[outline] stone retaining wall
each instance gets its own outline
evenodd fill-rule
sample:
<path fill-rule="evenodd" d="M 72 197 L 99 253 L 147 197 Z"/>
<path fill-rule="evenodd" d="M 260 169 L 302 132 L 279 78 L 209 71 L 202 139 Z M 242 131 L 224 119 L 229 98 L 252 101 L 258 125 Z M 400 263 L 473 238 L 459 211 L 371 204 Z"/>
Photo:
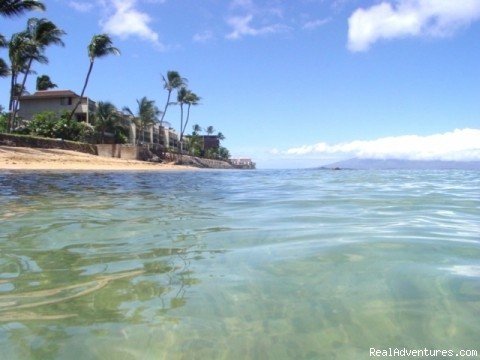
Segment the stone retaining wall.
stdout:
<path fill-rule="evenodd" d="M 229 163 L 225 161 L 212 159 L 200 158 L 187 155 L 182 155 L 171 153 L 165 153 L 165 160 L 174 162 L 178 164 L 187 165 L 202 168 L 225 169 L 233 169 L 234 167 Z"/>
<path fill-rule="evenodd" d="M 29 136 L 9 134 L 0 134 L 0 145 L 9 146 L 54 149 L 52 148 L 76 151 L 106 157 L 111 157 L 129 160 L 140 160 L 159 161 L 174 162 L 178 164 L 187 165 L 202 168 L 225 169 L 233 169 L 234 167 L 228 162 L 219 160 L 200 158 L 187 155 L 181 155 L 173 153 L 165 153 L 158 150 L 160 149 L 151 149 L 147 146 L 136 146 L 120 144 L 99 144 L 95 145 L 64 140 L 58 139 L 53 139 Z"/>
<path fill-rule="evenodd" d="M 97 155 L 97 149 L 95 145 L 59 139 L 53 139 L 38 137 L 22 135 L 10 134 L 0 134 L 0 145 L 18 147 L 44 148 L 49 149 L 58 149 L 69 150 L 86 153 L 90 154 Z"/>
<path fill-rule="evenodd" d="M 231 164 L 225 161 L 210 159 L 200 158 L 187 155 L 183 155 L 167 152 L 162 152 L 160 148 L 154 147 L 148 145 L 142 146 L 138 146 L 114 144 L 98 144 L 97 147 L 99 156 L 120 158 L 130 160 L 141 160 L 157 162 L 156 161 L 174 162 L 178 164 L 187 165 L 202 168 L 231 169 L 235 168 Z"/>

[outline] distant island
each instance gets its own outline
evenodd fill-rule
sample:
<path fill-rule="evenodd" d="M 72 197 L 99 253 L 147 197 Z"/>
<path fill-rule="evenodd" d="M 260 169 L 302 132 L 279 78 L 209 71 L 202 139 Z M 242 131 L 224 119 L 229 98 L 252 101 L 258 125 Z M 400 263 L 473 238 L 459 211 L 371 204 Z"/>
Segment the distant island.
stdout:
<path fill-rule="evenodd" d="M 480 170 L 480 161 L 452 161 L 430 160 L 416 160 L 394 159 L 370 159 L 352 158 L 352 159 L 341 161 L 326 165 L 321 167 L 323 169 L 338 169 L 373 170 L 446 170 L 450 169 L 467 170 Z"/>

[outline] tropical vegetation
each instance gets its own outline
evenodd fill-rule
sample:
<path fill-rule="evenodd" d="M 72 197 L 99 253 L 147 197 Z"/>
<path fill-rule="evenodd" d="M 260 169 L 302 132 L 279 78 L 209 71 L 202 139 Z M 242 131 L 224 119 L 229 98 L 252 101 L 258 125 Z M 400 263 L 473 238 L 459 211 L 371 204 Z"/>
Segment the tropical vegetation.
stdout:
<path fill-rule="evenodd" d="M 88 47 L 88 54 L 90 63 L 83 87 L 78 101 L 73 109 L 70 114 L 70 119 L 72 118 L 76 110 L 80 104 L 85 93 L 93 67 L 95 59 L 107 56 L 112 54 L 115 55 L 119 55 L 120 51 L 115 47 L 113 46 L 112 41 L 108 34 L 100 34 L 98 35 L 94 35 Z"/>
<path fill-rule="evenodd" d="M 116 142 L 126 142 L 124 141 L 118 141 L 120 138 L 125 140 L 125 131 L 122 131 L 122 126 L 121 117 L 118 111 L 114 105 L 110 102 L 107 101 L 105 102 L 102 101 L 97 104 L 97 108 L 94 117 L 94 123 L 95 129 L 100 136 L 100 143 L 104 144 L 105 140 L 105 134 L 108 132 L 115 134 Z"/>
<path fill-rule="evenodd" d="M 45 6 L 42 1 L 30 0 L 2 0 L 0 3 L 0 15 L 9 17 L 11 16 L 20 15 L 27 11 L 38 9 L 39 10 L 46 10 Z"/>
<path fill-rule="evenodd" d="M 167 99 L 160 121 L 160 126 L 163 126 L 163 122 L 168 108 L 172 103 L 170 103 L 171 94 L 173 90 L 177 90 L 187 85 L 187 79 L 181 77 L 177 71 L 167 71 L 167 79 L 162 75 L 163 80 L 164 84 L 164 88 L 168 93 Z"/>
<path fill-rule="evenodd" d="M 69 119 L 69 114 L 65 113 L 59 116 L 59 115 L 53 112 L 43 112 L 34 116 L 34 118 L 29 122 L 26 127 L 19 129 L 20 133 L 53 138 L 58 138 L 66 140 L 87 142 L 93 138 L 95 134 L 95 131 L 92 125 L 82 122 L 73 121 Z"/>
<path fill-rule="evenodd" d="M 23 80 L 20 86 L 19 95 L 23 94 L 27 78 L 30 73 L 32 64 L 34 61 L 42 63 L 48 63 L 48 59 L 44 54 L 47 47 L 52 44 L 65 46 L 61 38 L 65 33 L 54 24 L 46 19 L 30 18 L 27 23 L 27 29 L 20 33 L 14 34 L 15 40 L 17 40 L 10 43 L 12 55 L 12 69 L 13 67 L 13 62 L 17 62 L 14 67 L 20 71 L 23 72 Z M 18 98 L 12 95 L 13 103 L 12 112 L 11 116 L 13 121 L 17 113 L 19 104 Z M 11 91 L 13 94 L 17 79 L 15 77 L 15 81 L 12 85 Z"/>
<path fill-rule="evenodd" d="M 227 159 L 230 156 L 227 149 L 221 146 L 206 149 L 203 132 L 211 136 L 215 131 L 212 125 L 203 130 L 198 124 L 194 126 L 191 135 L 186 135 L 186 130 L 190 122 L 192 107 L 200 104 L 201 97 L 188 88 L 188 80 L 180 75 L 178 71 L 170 70 L 162 77 L 164 89 L 167 93 L 163 111 L 160 111 L 155 101 L 144 96 L 137 100 L 137 108 L 133 111 L 125 106 L 121 111 L 110 101 L 98 101 L 95 113 L 89 114 L 90 124 L 74 120 L 73 116 L 81 103 L 88 85 L 96 59 L 120 54 L 120 50 L 114 46 L 109 34 L 95 34 L 87 47 L 89 65 L 80 94 L 71 111 L 61 114 L 50 112 L 39 113 L 28 123 L 21 122 L 17 115 L 19 108 L 20 96 L 27 94 L 26 85 L 29 75 L 34 74 L 34 63 L 47 64 L 46 49 L 52 45 L 64 46 L 63 38 L 66 33 L 46 18 L 29 18 L 25 30 L 11 34 L 9 41 L 0 33 L 0 48 L 7 48 L 9 63 L 0 57 L 0 78 L 9 76 L 10 80 L 8 112 L 4 112 L 0 106 L 0 132 L 14 132 L 69 140 L 97 142 L 102 143 L 113 140 L 117 143 L 127 142 L 130 128 L 129 121 L 135 124 L 136 134 L 134 141 L 138 143 L 151 142 L 144 137 L 147 131 L 158 125 L 158 141 L 166 150 L 170 145 L 164 139 L 166 115 L 171 106 L 178 106 L 180 115 L 178 131 L 178 150 L 181 154 L 187 152 L 193 155 Z M 44 2 L 33 0 L 0 0 L 0 17 L 19 16 L 31 10 L 45 10 Z M 43 91 L 58 87 L 47 74 L 36 78 L 36 91 Z M 220 131 L 216 136 L 220 142 L 226 138 Z M 172 101 L 175 91 L 177 97 Z"/>
<path fill-rule="evenodd" d="M 42 76 L 38 76 L 36 80 L 36 90 L 39 91 L 43 91 L 59 87 L 56 85 L 58 84 L 53 83 L 48 75 L 40 75 Z"/>
<path fill-rule="evenodd" d="M 140 131 L 136 135 L 136 142 L 139 143 L 141 134 L 141 141 L 145 143 L 145 131 L 147 127 L 154 125 L 158 121 L 158 117 L 161 113 L 156 105 L 154 100 L 150 100 L 145 96 L 139 100 L 136 100 L 138 106 L 136 115 L 128 107 L 124 107 L 123 111 L 132 117 L 133 121 Z"/>

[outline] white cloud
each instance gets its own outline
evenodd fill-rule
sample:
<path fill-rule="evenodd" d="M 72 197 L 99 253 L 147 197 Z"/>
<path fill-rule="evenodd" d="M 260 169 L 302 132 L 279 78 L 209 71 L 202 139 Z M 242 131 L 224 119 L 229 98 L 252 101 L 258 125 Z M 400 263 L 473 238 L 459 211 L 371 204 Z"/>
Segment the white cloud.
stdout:
<path fill-rule="evenodd" d="M 308 21 L 304 24 L 302 28 L 306 30 L 314 30 L 326 24 L 332 20 L 329 18 L 325 18 L 327 19 L 320 19 L 309 21 Z"/>
<path fill-rule="evenodd" d="M 126 39 L 130 37 L 137 37 L 151 42 L 160 49 L 164 48 L 159 40 L 159 36 L 150 26 L 151 18 L 147 13 L 139 11 L 136 7 L 138 1 L 134 0 L 109 0 L 107 4 L 113 6 L 114 11 L 108 19 L 102 21 L 102 27 L 104 31 L 110 34 L 118 36 L 123 39 Z"/>
<path fill-rule="evenodd" d="M 253 15 L 249 14 L 244 16 L 233 16 L 227 19 L 227 23 L 233 28 L 231 32 L 225 36 L 227 37 L 225 38 L 234 40 L 246 36 L 256 36 L 275 33 L 283 32 L 289 29 L 286 25 L 276 24 L 268 25 L 260 27 L 254 27 L 251 23 L 253 19 Z"/>
<path fill-rule="evenodd" d="M 94 7 L 94 4 L 90 2 L 80 1 L 70 1 L 69 3 L 68 1 L 68 6 L 79 12 L 87 12 L 91 11 Z"/>
<path fill-rule="evenodd" d="M 480 19 L 480 0 L 398 0 L 394 2 L 384 2 L 366 9 L 359 8 L 349 17 L 348 48 L 352 51 L 367 51 L 371 45 L 381 39 L 391 39 L 416 36 L 444 37 L 452 34 L 460 28 L 467 26 L 472 22 Z"/>
<path fill-rule="evenodd" d="M 205 43 L 213 39 L 214 39 L 214 35 L 212 31 L 211 31 L 208 30 L 203 32 L 195 34 L 193 37 L 193 41 L 196 42 L 201 43 Z"/>
<path fill-rule="evenodd" d="M 378 159 L 435 160 L 480 160 L 480 129 L 457 129 L 451 132 L 426 136 L 411 135 L 392 137 L 387 137 L 369 141 L 356 140 L 351 142 L 332 145 L 325 143 L 318 143 L 314 145 L 306 145 L 281 152 L 281 154 L 296 157 L 321 156 L 330 157 L 334 155 L 338 157 L 352 157 Z"/>

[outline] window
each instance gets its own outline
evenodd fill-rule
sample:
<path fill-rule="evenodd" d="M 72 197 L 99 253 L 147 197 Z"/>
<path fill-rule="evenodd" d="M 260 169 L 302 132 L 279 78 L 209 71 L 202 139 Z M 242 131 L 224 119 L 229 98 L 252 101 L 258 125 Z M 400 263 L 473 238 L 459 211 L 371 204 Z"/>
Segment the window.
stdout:
<path fill-rule="evenodd" d="M 70 97 L 65 97 L 60 99 L 60 104 L 63 105 L 72 105 L 72 98 Z"/>

